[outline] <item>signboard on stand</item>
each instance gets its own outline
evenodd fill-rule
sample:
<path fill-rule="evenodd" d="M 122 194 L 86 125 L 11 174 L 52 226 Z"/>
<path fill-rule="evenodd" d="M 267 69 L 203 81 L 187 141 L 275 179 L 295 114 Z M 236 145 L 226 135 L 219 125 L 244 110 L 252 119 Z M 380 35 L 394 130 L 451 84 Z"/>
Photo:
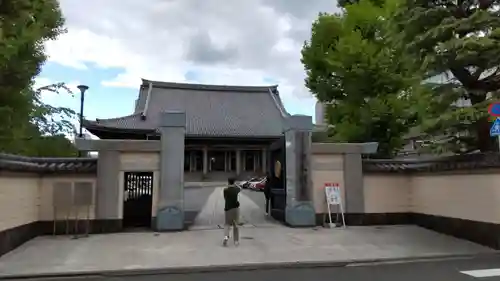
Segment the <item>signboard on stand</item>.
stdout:
<path fill-rule="evenodd" d="M 339 220 L 339 215 L 342 220 L 342 227 L 346 227 L 344 213 L 344 209 L 342 200 L 340 184 L 338 183 L 325 183 L 324 185 L 326 204 L 327 202 L 327 207 L 329 220 L 329 224 L 330 228 L 334 228 Z M 334 224 L 332 217 L 332 207 L 336 209 L 336 220 Z"/>

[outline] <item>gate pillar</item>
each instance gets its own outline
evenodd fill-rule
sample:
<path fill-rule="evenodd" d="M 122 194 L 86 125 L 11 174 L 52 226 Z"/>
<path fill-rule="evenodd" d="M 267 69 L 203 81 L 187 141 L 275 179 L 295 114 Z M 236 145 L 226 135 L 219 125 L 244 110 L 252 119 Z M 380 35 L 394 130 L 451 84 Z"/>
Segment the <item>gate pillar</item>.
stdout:
<path fill-rule="evenodd" d="M 285 136 L 286 184 L 286 202 L 285 215 L 286 223 L 291 226 L 315 226 L 316 223 L 315 214 L 311 191 L 312 185 L 310 165 L 311 153 L 311 134 L 313 127 L 312 116 L 294 115 L 287 118 L 284 132 Z"/>
<path fill-rule="evenodd" d="M 162 112 L 160 116 L 160 121 L 159 128 L 161 135 L 160 168 L 160 184 L 158 200 L 158 207 L 156 219 L 156 231 L 165 231 L 180 230 L 184 229 L 184 145 L 185 139 L 186 117 L 185 112 Z"/>

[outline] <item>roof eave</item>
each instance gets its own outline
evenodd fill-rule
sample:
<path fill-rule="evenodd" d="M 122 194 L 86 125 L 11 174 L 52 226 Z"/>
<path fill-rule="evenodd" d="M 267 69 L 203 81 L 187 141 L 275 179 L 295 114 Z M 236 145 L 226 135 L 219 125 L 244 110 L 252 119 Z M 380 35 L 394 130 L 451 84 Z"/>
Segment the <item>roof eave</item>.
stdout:
<path fill-rule="evenodd" d="M 88 126 L 83 126 L 92 133 L 95 134 L 99 132 L 107 133 L 126 134 L 149 135 L 159 135 L 156 131 L 156 129 L 146 129 L 124 128 L 110 127 L 99 125 L 92 125 Z M 233 138 L 242 139 L 274 139 L 279 138 L 283 136 L 282 134 L 270 135 L 251 135 L 247 136 L 241 135 L 215 135 L 191 134 L 186 134 L 186 138 L 201 139 L 211 138 L 230 139 L 235 139 Z"/>
<path fill-rule="evenodd" d="M 269 91 L 269 89 L 276 91 L 279 85 L 257 86 L 249 86 L 227 85 L 221 85 L 199 84 L 185 83 L 167 82 L 150 80 L 142 78 L 141 88 L 149 86 L 151 82 L 154 88 L 173 89 L 195 90 L 202 91 L 219 91 L 242 92 L 260 92 L 260 93 Z"/>

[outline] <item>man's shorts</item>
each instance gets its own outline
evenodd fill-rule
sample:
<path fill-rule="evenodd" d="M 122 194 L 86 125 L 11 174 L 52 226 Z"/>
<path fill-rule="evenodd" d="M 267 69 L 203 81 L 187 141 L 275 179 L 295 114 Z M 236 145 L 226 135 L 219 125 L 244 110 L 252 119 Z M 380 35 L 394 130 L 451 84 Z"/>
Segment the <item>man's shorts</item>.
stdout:
<path fill-rule="evenodd" d="M 239 222 L 239 208 L 235 208 L 225 211 L 225 224 L 228 225 L 233 225 L 233 224 L 237 225 Z"/>

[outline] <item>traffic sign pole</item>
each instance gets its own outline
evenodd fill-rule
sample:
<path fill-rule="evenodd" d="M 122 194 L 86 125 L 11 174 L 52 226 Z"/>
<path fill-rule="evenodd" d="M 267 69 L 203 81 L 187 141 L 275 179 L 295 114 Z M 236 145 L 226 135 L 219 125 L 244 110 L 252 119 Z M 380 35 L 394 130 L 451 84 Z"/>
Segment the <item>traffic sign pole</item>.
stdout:
<path fill-rule="evenodd" d="M 495 121 L 493 123 L 490 129 L 490 136 L 493 137 L 497 137 L 498 144 L 499 150 L 500 153 L 500 119 L 498 116 Z"/>

